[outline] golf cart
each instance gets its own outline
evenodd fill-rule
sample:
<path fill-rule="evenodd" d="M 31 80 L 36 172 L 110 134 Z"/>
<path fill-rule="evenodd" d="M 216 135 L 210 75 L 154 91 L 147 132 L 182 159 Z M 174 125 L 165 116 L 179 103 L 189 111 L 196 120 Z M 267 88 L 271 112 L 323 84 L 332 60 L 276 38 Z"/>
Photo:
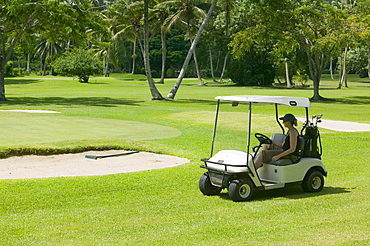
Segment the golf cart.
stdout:
<path fill-rule="evenodd" d="M 310 101 L 306 98 L 293 97 L 236 95 L 237 96 L 219 96 L 215 98 L 217 101 L 211 151 L 209 159 L 200 159 L 205 163 L 201 167 L 208 170 L 200 177 L 199 184 L 199 189 L 205 195 L 218 195 L 222 189 L 227 188 L 230 198 L 235 201 L 246 201 L 251 199 L 255 190 L 271 190 L 285 187 L 289 183 L 300 183 L 304 191 L 309 192 L 318 192 L 322 190 L 324 185 L 324 177 L 328 175 L 325 167 L 321 160 L 322 149 L 321 142 L 317 125 L 322 115 L 314 116 L 310 122 L 308 114 L 308 109 L 310 106 Z M 271 140 L 283 142 L 285 138 L 285 130 L 279 121 L 279 116 L 278 111 L 279 105 L 285 105 L 291 107 L 300 107 L 305 109 L 305 123 L 303 124 L 297 144 L 297 152 L 293 153 L 290 158 L 284 158 L 274 161 L 268 163 L 264 163 L 262 167 L 256 170 L 254 162 L 257 153 L 263 144 L 270 144 Z M 246 151 L 234 150 L 226 150 L 222 149 L 213 155 L 220 108 L 220 105 L 228 104 L 229 101 L 234 106 L 238 106 L 239 104 L 246 103 L 248 107 L 248 115 Z M 260 133 L 256 133 L 255 136 L 260 144 L 251 148 L 252 105 L 264 103 L 275 105 L 275 118 L 283 133 L 276 133 L 270 138 Z M 315 118 L 317 122 L 313 122 Z"/>

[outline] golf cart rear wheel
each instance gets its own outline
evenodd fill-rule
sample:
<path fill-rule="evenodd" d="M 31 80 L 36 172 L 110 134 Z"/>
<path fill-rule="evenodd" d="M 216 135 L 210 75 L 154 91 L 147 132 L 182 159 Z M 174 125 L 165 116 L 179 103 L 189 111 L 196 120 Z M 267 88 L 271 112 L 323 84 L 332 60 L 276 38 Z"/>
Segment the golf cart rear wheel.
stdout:
<path fill-rule="evenodd" d="M 212 184 L 210 180 L 209 173 L 207 172 L 200 177 L 199 182 L 199 188 L 201 192 L 205 195 L 209 196 L 214 195 L 218 195 L 221 191 L 222 189 L 213 185 Z"/>
<path fill-rule="evenodd" d="M 302 183 L 302 189 L 306 192 L 319 192 L 323 189 L 324 185 L 324 179 L 323 175 L 320 171 L 314 170 L 310 170 L 306 175 Z"/>
<path fill-rule="evenodd" d="M 244 179 L 240 180 L 234 180 L 230 183 L 228 191 L 229 193 L 229 197 L 234 201 L 247 201 L 251 199 L 253 195 L 254 191 L 254 186 L 251 180 L 249 179 Z"/>

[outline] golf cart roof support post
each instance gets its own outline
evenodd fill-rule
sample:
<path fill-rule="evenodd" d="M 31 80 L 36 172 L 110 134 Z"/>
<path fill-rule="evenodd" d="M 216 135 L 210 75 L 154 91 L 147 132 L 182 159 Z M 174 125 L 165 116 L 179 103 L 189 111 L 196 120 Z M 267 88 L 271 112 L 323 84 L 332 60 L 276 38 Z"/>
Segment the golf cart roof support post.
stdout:
<path fill-rule="evenodd" d="M 305 107 L 306 113 L 306 118 L 305 123 L 304 123 L 302 128 L 301 131 L 301 135 L 303 135 L 303 132 L 307 126 L 309 121 L 309 116 L 308 107 Z"/>
<path fill-rule="evenodd" d="M 250 152 L 250 140 L 251 130 L 251 126 L 252 106 L 252 102 L 249 102 L 248 117 L 248 125 L 247 142 L 247 160 L 246 165 L 250 173 L 251 173 L 253 177 L 254 175 L 252 171 L 249 166 Z M 253 163 L 253 158 L 252 161 Z M 254 166 L 254 163 L 253 164 Z"/>
<path fill-rule="evenodd" d="M 216 135 L 216 131 L 218 120 L 219 107 L 220 105 L 220 100 L 217 100 L 216 108 L 216 112 L 214 124 L 212 139 L 211 149 L 210 158 L 213 156 L 214 144 Z"/>
<path fill-rule="evenodd" d="M 248 125 L 247 142 L 247 165 L 249 162 L 248 158 L 249 160 L 250 143 L 251 127 L 251 122 L 252 106 L 252 102 L 249 102 L 248 117 Z"/>
<path fill-rule="evenodd" d="M 276 120 L 278 124 L 282 130 L 282 133 L 285 134 L 285 130 L 283 126 L 281 124 L 279 120 L 279 118 L 278 105 L 279 104 L 275 103 L 275 114 Z"/>

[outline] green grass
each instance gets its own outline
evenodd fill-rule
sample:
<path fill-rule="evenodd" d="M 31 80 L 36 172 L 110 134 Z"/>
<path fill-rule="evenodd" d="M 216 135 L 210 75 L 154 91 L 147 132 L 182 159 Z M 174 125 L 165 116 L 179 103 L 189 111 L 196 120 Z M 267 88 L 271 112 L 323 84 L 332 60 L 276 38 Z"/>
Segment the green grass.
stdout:
<path fill-rule="evenodd" d="M 116 148 L 143 150 L 180 156 L 192 160 L 189 164 L 166 169 L 93 177 L 77 177 L 0 181 L 0 245 L 370 245 L 370 207 L 369 192 L 370 164 L 366 160 L 370 147 L 370 132 L 347 133 L 321 129 L 324 151 L 323 160 L 329 172 L 324 190 L 318 194 L 302 193 L 300 186 L 291 185 L 283 189 L 257 193 L 253 201 L 241 203 L 232 202 L 224 190 L 220 196 L 210 197 L 202 196 L 196 185 L 202 172 L 199 159 L 208 157 L 209 152 L 215 106 L 214 97 L 220 95 L 247 94 L 312 97 L 312 88 L 294 89 L 243 87 L 210 84 L 206 86 L 198 86 L 195 80 L 184 80 L 175 101 L 151 101 L 148 85 L 141 76 L 114 74 L 109 78 L 92 78 L 91 84 L 81 84 L 74 80 L 62 77 L 51 78 L 29 77 L 6 79 L 6 90 L 9 101 L 0 103 L 0 109 L 42 109 L 59 111 L 59 114 L 32 114 L 1 111 L 0 155 L 4 156 L 25 153 L 37 153 L 42 154 L 80 151 L 85 149 Z M 336 101 L 312 102 L 311 114 L 324 113 L 324 119 L 356 121 L 370 124 L 370 81 L 350 76 L 349 88 L 336 90 L 337 82 L 323 77 L 321 95 Z M 222 108 L 226 117 L 220 122 L 221 134 L 216 149 L 227 147 L 244 149 L 245 129 L 241 121 L 245 121 L 247 108 L 242 105 L 235 108 L 225 104 Z M 271 133 L 277 131 L 271 116 L 274 109 L 267 105 L 256 105 L 253 109 L 253 132 Z M 174 83 L 173 79 L 157 85 L 162 94 L 166 95 Z M 282 106 L 281 114 L 289 112 L 303 116 L 303 111 Z"/>

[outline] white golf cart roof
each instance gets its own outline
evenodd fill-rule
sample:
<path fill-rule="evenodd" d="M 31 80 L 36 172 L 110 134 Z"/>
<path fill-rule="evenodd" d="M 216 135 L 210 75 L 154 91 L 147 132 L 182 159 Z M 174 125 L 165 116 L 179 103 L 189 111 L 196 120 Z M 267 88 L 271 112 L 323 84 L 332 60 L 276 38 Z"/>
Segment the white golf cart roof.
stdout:
<path fill-rule="evenodd" d="M 244 102 L 261 103 L 281 104 L 284 105 L 296 107 L 310 107 L 310 102 L 308 98 L 294 97 L 272 96 L 249 95 L 248 95 L 235 95 L 231 96 L 219 96 L 214 99 L 216 99 L 226 101 Z"/>

